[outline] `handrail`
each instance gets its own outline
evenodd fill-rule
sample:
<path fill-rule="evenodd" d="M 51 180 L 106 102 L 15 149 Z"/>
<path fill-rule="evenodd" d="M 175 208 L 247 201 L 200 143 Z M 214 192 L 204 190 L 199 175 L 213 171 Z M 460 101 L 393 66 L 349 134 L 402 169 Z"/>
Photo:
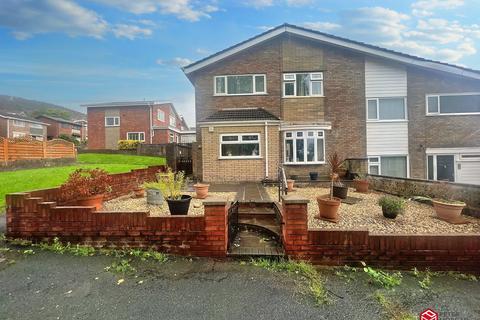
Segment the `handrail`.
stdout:
<path fill-rule="evenodd" d="M 281 201 L 281 197 L 284 193 L 285 195 L 288 193 L 288 189 L 286 175 L 283 166 L 279 166 L 278 169 L 278 201 Z"/>

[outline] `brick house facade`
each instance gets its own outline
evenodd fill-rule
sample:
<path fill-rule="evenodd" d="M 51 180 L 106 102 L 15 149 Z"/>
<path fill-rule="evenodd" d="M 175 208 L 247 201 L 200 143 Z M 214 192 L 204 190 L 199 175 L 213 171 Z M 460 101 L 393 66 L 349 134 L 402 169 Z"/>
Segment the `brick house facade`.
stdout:
<path fill-rule="evenodd" d="M 87 112 L 89 131 L 88 149 L 118 149 L 118 140 L 137 140 L 146 143 L 155 144 L 180 143 L 182 134 L 189 134 L 190 132 L 183 117 L 179 115 L 171 103 L 163 103 L 152 101 L 141 101 L 137 102 L 124 102 L 106 103 L 85 105 Z"/>
<path fill-rule="evenodd" d="M 33 139 L 40 140 L 42 141 L 47 139 L 47 130 L 48 124 L 42 121 L 24 116 L 15 114 L 4 113 L 0 113 L 0 137 L 10 138 L 14 138 L 29 137 Z"/>
<path fill-rule="evenodd" d="M 47 135 L 48 139 L 58 138 L 59 136 L 64 135 L 73 137 L 80 141 L 86 140 L 86 131 L 84 126 L 80 123 L 56 117 L 44 115 L 36 117 L 41 121 L 49 124 L 47 131 Z"/>
<path fill-rule="evenodd" d="M 480 183 L 480 130 L 476 129 L 480 119 L 480 72 L 427 60 L 290 25 L 283 25 L 183 68 L 184 72 L 195 87 L 197 140 L 200 147 L 198 176 L 206 181 L 257 181 L 267 178 L 276 180 L 278 163 L 284 167 L 288 175 L 307 177 L 310 172 L 327 173 L 326 159 L 335 151 L 345 158 L 362 159 L 362 167 L 374 174 L 474 183 Z M 255 109 L 271 113 L 271 119 L 247 119 L 239 117 L 240 110 Z M 258 145 L 252 146 L 252 142 L 242 140 L 247 133 L 259 133 Z M 217 117 L 226 110 L 237 110 L 228 118 Z M 459 108 L 460 112 L 452 112 L 451 108 Z M 269 131 L 266 139 L 265 126 Z M 461 111 L 464 104 L 467 112 Z"/>

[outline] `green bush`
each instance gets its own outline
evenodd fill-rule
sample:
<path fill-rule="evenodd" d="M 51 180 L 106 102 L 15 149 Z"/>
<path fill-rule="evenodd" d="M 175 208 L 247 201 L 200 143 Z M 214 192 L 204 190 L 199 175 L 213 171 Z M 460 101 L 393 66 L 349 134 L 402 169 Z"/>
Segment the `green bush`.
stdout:
<path fill-rule="evenodd" d="M 383 196 L 383 197 L 379 199 L 378 204 L 384 209 L 389 212 L 394 213 L 401 213 L 403 210 L 405 206 L 405 201 L 402 199 L 397 197 L 389 196 Z"/>
<path fill-rule="evenodd" d="M 74 143 L 77 147 L 80 143 L 80 141 L 76 138 L 73 136 L 65 134 L 60 134 L 58 138 L 61 139 L 66 140 L 66 141 Z"/>
<path fill-rule="evenodd" d="M 140 143 L 140 141 L 136 140 L 119 140 L 118 143 L 118 149 L 121 150 L 133 150 L 137 149 L 137 148 Z"/>

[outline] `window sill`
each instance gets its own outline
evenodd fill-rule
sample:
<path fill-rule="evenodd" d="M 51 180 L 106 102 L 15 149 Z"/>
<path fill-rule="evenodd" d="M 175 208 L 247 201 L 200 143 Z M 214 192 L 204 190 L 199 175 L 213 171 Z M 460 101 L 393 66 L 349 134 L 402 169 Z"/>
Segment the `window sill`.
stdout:
<path fill-rule="evenodd" d="M 215 94 L 212 96 L 217 97 L 227 97 L 244 96 L 266 96 L 269 94 L 267 93 L 246 93 L 244 94 Z"/>
<path fill-rule="evenodd" d="M 442 113 L 434 114 L 427 114 L 425 115 L 431 117 L 440 116 L 461 116 L 476 115 L 480 115 L 480 112 L 476 112 L 478 113 L 446 113 L 440 114 Z"/>
<path fill-rule="evenodd" d="M 313 96 L 282 96 L 283 99 L 297 99 L 314 98 L 323 98 L 326 96 L 322 95 L 317 95 Z"/>
<path fill-rule="evenodd" d="M 408 120 L 406 119 L 400 119 L 396 120 L 368 120 L 365 122 L 370 123 L 401 123 L 408 122 Z"/>
<path fill-rule="evenodd" d="M 259 156 L 252 157 L 236 156 L 232 156 L 230 157 L 219 157 L 218 160 L 256 160 L 263 159 L 263 157 Z"/>
<path fill-rule="evenodd" d="M 105 125 L 105 127 L 120 127 L 120 125 Z"/>
<path fill-rule="evenodd" d="M 324 162 L 315 162 L 299 163 L 284 163 L 284 165 L 289 165 L 287 166 L 294 165 L 292 166 L 308 165 L 322 165 L 326 164 L 325 160 Z"/>

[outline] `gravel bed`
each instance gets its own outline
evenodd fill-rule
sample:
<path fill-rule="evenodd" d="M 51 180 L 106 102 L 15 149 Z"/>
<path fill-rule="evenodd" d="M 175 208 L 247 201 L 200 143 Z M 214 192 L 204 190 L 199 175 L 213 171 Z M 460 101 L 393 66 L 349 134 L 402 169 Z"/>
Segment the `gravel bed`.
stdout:
<path fill-rule="evenodd" d="M 166 201 L 160 206 L 147 204 L 145 197 L 141 198 L 134 198 L 132 194 L 113 199 L 104 203 L 102 211 L 115 211 L 119 212 L 132 211 L 145 211 L 150 213 L 150 216 L 171 216 Z M 195 198 L 195 192 L 184 192 L 192 197 L 188 214 L 190 216 L 200 216 L 204 214 L 203 200 L 204 201 L 211 199 L 223 199 L 229 201 L 233 201 L 236 194 L 235 192 L 209 192 L 207 199 L 199 199 Z"/>
<path fill-rule="evenodd" d="M 352 197 L 360 198 L 363 200 L 353 205 L 350 205 L 342 203 L 339 210 L 340 222 L 334 223 L 314 218 L 319 212 L 316 197 L 320 195 L 329 194 L 329 188 L 297 188 L 292 194 L 306 198 L 310 200 L 308 207 L 309 228 L 350 229 L 366 229 L 375 234 L 443 234 L 480 233 L 480 219 L 467 216 L 463 216 L 471 223 L 459 225 L 451 224 L 436 218 L 433 208 L 429 205 L 410 200 L 407 201 L 404 214 L 399 215 L 396 219 L 388 219 L 383 216 L 381 208 L 377 203 L 379 198 L 385 194 L 375 192 L 371 192 L 367 194 L 359 193 L 350 188 L 348 195 Z M 276 196 L 277 192 L 277 188 L 267 188 L 268 192 L 271 196 Z"/>

